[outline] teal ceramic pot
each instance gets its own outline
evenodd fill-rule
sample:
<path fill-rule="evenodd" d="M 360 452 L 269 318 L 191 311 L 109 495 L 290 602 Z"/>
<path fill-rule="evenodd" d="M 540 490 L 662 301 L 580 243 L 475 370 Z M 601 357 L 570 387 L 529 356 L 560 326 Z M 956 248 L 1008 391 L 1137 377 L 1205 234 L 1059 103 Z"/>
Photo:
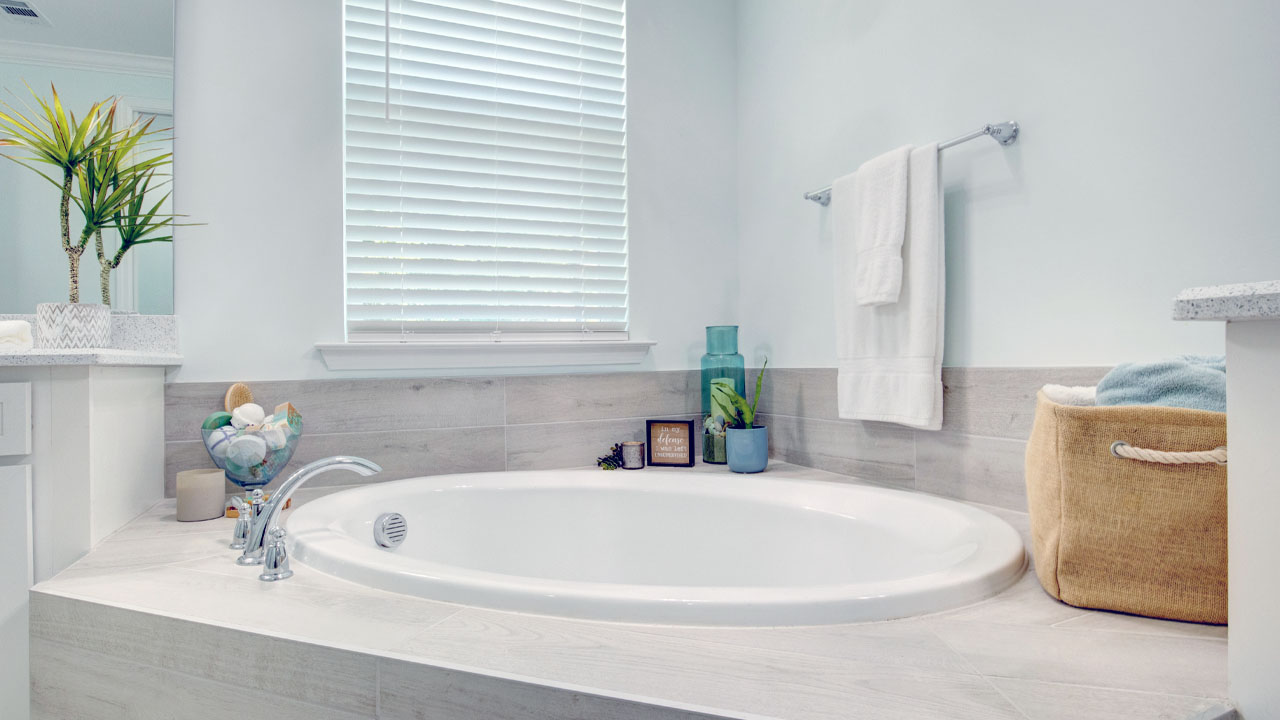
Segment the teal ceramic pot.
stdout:
<path fill-rule="evenodd" d="M 757 473 L 766 469 L 768 461 L 768 436 L 767 427 L 758 425 L 751 428 L 729 428 L 727 432 L 726 451 L 729 468 L 737 473 Z"/>

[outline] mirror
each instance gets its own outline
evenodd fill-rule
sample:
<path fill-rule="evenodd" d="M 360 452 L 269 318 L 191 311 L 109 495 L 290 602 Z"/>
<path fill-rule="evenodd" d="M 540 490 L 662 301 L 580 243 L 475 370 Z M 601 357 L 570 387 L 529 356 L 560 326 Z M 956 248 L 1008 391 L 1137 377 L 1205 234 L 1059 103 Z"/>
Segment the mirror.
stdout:
<path fill-rule="evenodd" d="M 0 0 L 0 100 L 28 116 L 37 106 L 27 84 L 42 98 L 50 98 L 50 85 L 54 85 L 65 108 L 81 119 L 96 101 L 119 97 L 116 126 L 126 125 L 136 117 L 156 117 L 153 128 L 173 129 L 173 0 L 113 0 L 109 2 L 71 2 L 67 0 Z M 0 157 L 0 313 L 33 313 L 38 302 L 67 302 L 69 293 L 69 260 L 62 247 L 59 214 L 60 190 L 34 172 Z M 110 293 L 113 310 L 146 314 L 173 314 L 173 250 L 170 242 L 153 242 L 133 246 L 111 273 Z M 80 302 L 102 303 L 100 263 L 92 240 L 80 259 Z M 108 258 L 119 244 L 118 234 L 109 229 L 102 234 Z M 167 132 L 145 152 L 171 152 L 172 142 Z M 73 203 L 70 211 L 73 240 L 84 220 Z M 160 192 L 148 191 L 149 207 L 174 188 L 167 184 Z M 0 148 L 0 153 L 22 156 L 12 148 Z M 169 168 L 162 170 L 168 180 Z"/>

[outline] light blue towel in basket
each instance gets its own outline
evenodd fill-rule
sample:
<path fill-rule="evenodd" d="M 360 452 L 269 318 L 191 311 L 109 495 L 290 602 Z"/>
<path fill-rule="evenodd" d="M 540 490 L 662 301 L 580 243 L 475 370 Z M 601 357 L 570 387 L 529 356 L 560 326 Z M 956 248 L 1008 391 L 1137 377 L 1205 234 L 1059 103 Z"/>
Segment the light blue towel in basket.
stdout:
<path fill-rule="evenodd" d="M 1148 405 L 1178 407 L 1222 412 L 1226 412 L 1226 369 L 1224 356 L 1206 356 L 1184 355 L 1160 361 L 1148 363 L 1126 363 L 1117 366 L 1104 377 L 1097 387 L 1097 405 Z"/>

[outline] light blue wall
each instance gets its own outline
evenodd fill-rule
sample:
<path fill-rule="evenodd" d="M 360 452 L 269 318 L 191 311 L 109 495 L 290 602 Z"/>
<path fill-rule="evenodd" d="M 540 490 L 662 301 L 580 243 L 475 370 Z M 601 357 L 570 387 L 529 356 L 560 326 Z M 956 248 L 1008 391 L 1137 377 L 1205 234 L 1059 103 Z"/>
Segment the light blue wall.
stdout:
<path fill-rule="evenodd" d="M 702 324 L 740 322 L 744 355 L 782 367 L 829 367 L 835 365 L 832 255 L 828 211 L 800 197 L 892 147 L 943 140 L 993 121 L 1016 119 L 1023 124 L 1022 140 L 1007 150 L 981 140 L 947 151 L 942 160 L 947 212 L 947 364 L 958 366 L 1100 365 L 1183 352 L 1222 352 L 1221 326 L 1170 321 L 1170 298 L 1184 286 L 1280 278 L 1279 135 L 1267 130 L 1280 124 L 1280 67 L 1274 62 L 1280 5 L 1262 0 L 1037 3 L 1015 10 L 1000 0 L 830 0 L 691 3 L 678 0 L 633 0 L 628 3 L 631 311 L 633 336 L 660 343 L 643 369 L 693 368 L 701 349 Z M 188 361 L 176 375 L 182 380 L 281 379 L 330 376 L 312 346 L 342 339 L 340 5 L 295 1 L 272 3 L 178 3 L 178 209 L 208 225 L 178 230 L 178 304 Z M 262 116 L 290 131 L 259 133 Z M 242 14 L 252 6 L 257 24 L 243 27 Z M 270 291 L 272 312 L 263 312 L 262 293 Z"/>
<path fill-rule="evenodd" d="M 314 344 L 343 340 L 342 177 L 342 3 L 180 0 L 176 6 L 176 210 L 206 225 L 178 228 L 175 245 L 176 307 L 186 361 L 169 376 L 173 381 L 281 380 L 340 375 L 326 368 Z M 734 190 L 734 3 L 729 0 L 632 0 L 627 7 L 629 297 L 632 338 L 658 342 L 644 363 L 626 369 L 667 370 L 695 367 L 703 350 L 704 325 L 733 322 L 737 280 L 731 270 L 735 233 Z M 348 374 L 371 375 L 379 371 L 344 371 Z"/>
<path fill-rule="evenodd" d="M 1222 325 L 1171 321 L 1171 298 L 1186 286 L 1280 279 L 1280 65 L 1277 61 L 1280 5 L 1272 0 L 1148 0 L 1011 3 L 1006 0 L 810 0 L 743 0 L 738 6 L 738 188 L 744 353 L 753 358 L 765 347 L 778 367 L 828 367 L 836 364 L 830 213 L 800 195 L 855 170 L 861 162 L 901 145 L 945 140 L 990 122 L 1018 120 L 1024 133 L 1009 149 L 979 139 L 942 154 L 947 240 L 946 364 L 954 366 L 1101 365 L 1180 353 L 1222 353 Z"/>
<path fill-rule="evenodd" d="M 0 160 L 0 295 L 0 313 L 32 313 L 37 302 L 66 302 L 68 291 L 68 262 L 59 242 L 58 208 L 59 190 L 30 171 L 11 162 Z M 172 101 L 172 83 L 170 79 L 36 65 L 0 62 L 0 100 L 27 112 L 22 103 L 31 99 L 24 82 L 46 97 L 51 83 L 56 87 L 65 106 L 79 115 L 96 101 L 115 96 Z M 140 293 L 141 311 L 153 314 L 172 313 L 172 249 L 166 244 L 157 244 L 135 248 L 147 291 Z M 87 302 L 98 302 L 98 264 L 91 247 L 81 258 L 81 300 Z M 76 209 L 72 208 L 73 235 L 76 227 Z"/>

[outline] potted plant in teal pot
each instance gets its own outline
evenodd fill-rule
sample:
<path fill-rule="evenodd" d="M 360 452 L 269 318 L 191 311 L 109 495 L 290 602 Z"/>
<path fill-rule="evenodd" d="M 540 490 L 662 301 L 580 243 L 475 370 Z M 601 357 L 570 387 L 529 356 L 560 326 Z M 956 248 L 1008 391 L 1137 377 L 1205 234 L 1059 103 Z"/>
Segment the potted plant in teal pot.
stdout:
<path fill-rule="evenodd" d="M 766 469 L 768 461 L 768 427 L 755 423 L 759 398 L 761 393 L 767 358 L 758 375 L 753 399 L 749 402 L 734 389 L 731 381 L 717 379 L 712 382 L 712 402 L 717 413 L 722 414 L 727 423 L 726 452 L 728 465 L 732 471 L 742 473 L 757 473 Z"/>

